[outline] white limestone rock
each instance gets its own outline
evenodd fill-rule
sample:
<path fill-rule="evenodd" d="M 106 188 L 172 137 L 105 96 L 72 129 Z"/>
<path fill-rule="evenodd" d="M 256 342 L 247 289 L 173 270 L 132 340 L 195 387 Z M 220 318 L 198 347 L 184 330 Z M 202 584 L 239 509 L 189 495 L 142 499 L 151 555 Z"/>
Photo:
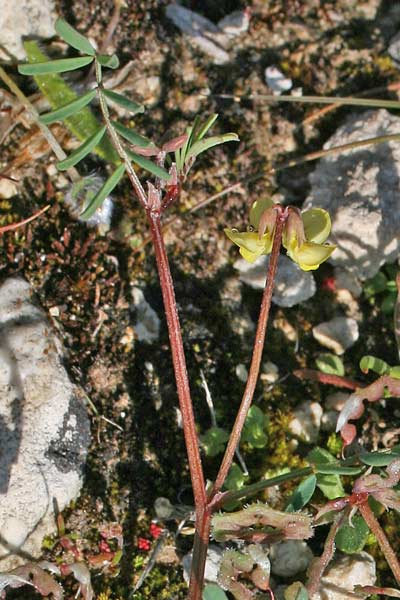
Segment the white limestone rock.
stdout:
<path fill-rule="evenodd" d="M 12 0 L 2 0 L 0 14 L 0 44 L 5 50 L 0 47 L 0 57 L 6 60 L 10 58 L 9 54 L 20 60 L 24 60 L 26 57 L 22 42 L 22 38 L 26 36 L 37 36 L 41 38 L 48 38 L 55 35 L 54 24 L 56 18 L 55 5 L 54 0 L 19 0 L 16 2 Z"/>
<path fill-rule="evenodd" d="M 328 566 L 321 580 L 321 584 L 319 592 L 314 596 L 315 600 L 354 600 L 355 596 L 353 589 L 356 585 L 365 586 L 374 585 L 376 580 L 376 567 L 374 559 L 367 552 L 360 552 L 362 553 L 349 555 L 337 553 L 332 561 Z M 369 594 L 364 594 L 357 592 L 357 598 L 366 598 Z"/>
<path fill-rule="evenodd" d="M 330 262 L 349 271 L 358 279 L 362 280 L 373 277 L 384 263 L 393 262 L 400 254 L 400 197 L 398 193 L 400 178 L 400 145 L 396 141 L 357 148 L 321 159 L 310 177 L 312 188 L 303 208 L 320 207 L 328 211 L 332 220 L 331 242 L 337 244 L 337 248 L 330 258 Z M 351 115 L 323 147 L 329 148 L 368 138 L 396 133 L 400 132 L 400 118 L 382 109 Z"/>
<path fill-rule="evenodd" d="M 32 304 L 30 286 L 24 279 L 13 277 L 4 281 L 0 287 L 0 444 L 3 458 L 0 462 L 0 537 L 0 571 L 11 569 L 24 560 L 17 556 L 21 551 L 34 556 L 39 556 L 43 537 L 55 531 L 54 506 L 61 510 L 77 497 L 82 483 L 82 469 L 90 440 L 88 416 L 84 404 L 78 399 L 76 390 L 62 365 L 56 340 L 42 310 Z"/>
<path fill-rule="evenodd" d="M 134 327 L 137 338 L 140 341 L 151 343 L 155 342 L 159 338 L 160 319 L 154 310 L 146 300 L 142 290 L 137 287 L 133 287 L 132 290 L 133 305 L 136 313 L 136 321 Z"/>
<path fill-rule="evenodd" d="M 285 541 L 273 544 L 270 549 L 271 571 L 273 575 L 275 575 L 286 578 L 290 578 L 300 572 L 305 571 L 313 558 L 313 554 L 307 543 L 301 540 L 285 540 Z"/>
<path fill-rule="evenodd" d="M 205 568 L 205 581 L 209 583 L 217 583 L 219 569 L 223 554 L 223 549 L 219 546 L 215 544 L 210 544 L 207 551 L 207 556 Z M 189 584 L 190 576 L 190 572 L 192 560 L 192 553 L 190 552 L 184 556 L 182 560 L 183 574 L 185 581 Z"/>
<path fill-rule="evenodd" d="M 292 260 L 285 256 L 280 256 L 279 260 L 272 301 L 279 306 L 290 307 L 308 299 L 314 295 L 316 290 L 316 285 L 313 275 L 309 272 L 302 271 Z M 268 256 L 262 256 L 254 263 L 249 263 L 243 259 L 239 259 L 234 263 L 234 267 L 240 272 L 240 280 L 254 289 L 264 289 L 269 258 Z"/>
<path fill-rule="evenodd" d="M 359 332 L 357 321 L 355 319 L 346 317 L 336 317 L 329 321 L 321 323 L 313 328 L 312 332 L 315 339 L 322 345 L 335 352 L 336 354 L 341 355 L 358 340 Z"/>
<path fill-rule="evenodd" d="M 318 402 L 304 401 L 297 409 L 293 411 L 293 417 L 289 423 L 289 431 L 297 438 L 306 443 L 313 443 L 317 442 L 323 411 L 321 406 Z"/>

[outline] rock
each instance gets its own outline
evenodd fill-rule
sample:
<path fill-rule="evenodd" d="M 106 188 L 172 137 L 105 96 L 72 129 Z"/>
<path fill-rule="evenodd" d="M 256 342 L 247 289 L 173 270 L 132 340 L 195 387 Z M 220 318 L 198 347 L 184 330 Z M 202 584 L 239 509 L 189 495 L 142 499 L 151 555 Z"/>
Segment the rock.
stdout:
<path fill-rule="evenodd" d="M 132 290 L 133 303 L 136 313 L 136 322 L 134 326 L 137 339 L 151 344 L 159 338 L 160 320 L 156 313 L 146 300 L 142 290 L 137 287 L 133 287 Z"/>
<path fill-rule="evenodd" d="M 279 378 L 279 369 L 277 365 L 271 361 L 266 361 L 268 362 L 263 363 L 261 371 L 260 379 L 265 382 L 272 384 L 276 382 Z"/>
<path fill-rule="evenodd" d="M 353 600 L 355 596 L 353 590 L 356 585 L 365 586 L 374 585 L 376 580 L 376 568 L 374 559 L 367 552 L 362 552 L 358 554 L 348 555 L 337 553 L 333 560 L 328 566 L 321 580 L 321 584 L 319 592 L 314 596 L 315 600 Z M 357 597 L 361 598 L 365 598 L 369 595 L 357 592 Z"/>
<path fill-rule="evenodd" d="M 205 581 L 209 583 L 217 583 L 218 573 L 223 553 L 223 549 L 215 544 L 210 544 L 208 548 L 205 569 Z M 190 572 L 192 560 L 192 553 L 188 553 L 182 558 L 183 575 L 186 582 L 189 583 L 190 576 Z"/>
<path fill-rule="evenodd" d="M 305 542 L 300 540 L 286 540 L 272 545 L 269 554 L 271 562 L 271 570 L 272 574 L 286 578 L 290 578 L 300 572 L 305 571 L 313 558 L 313 554 L 311 550 Z"/>
<path fill-rule="evenodd" d="M 54 506 L 62 510 L 78 495 L 82 481 L 82 470 L 89 442 L 89 422 L 85 407 L 78 398 L 76 389 L 69 379 L 61 361 L 56 340 L 42 310 L 32 304 L 30 286 L 24 279 L 14 277 L 6 280 L 0 286 L 0 383 L 0 443 L 2 451 L 2 459 L 0 463 L 0 537 L 9 544 L 0 545 L 0 570 L 6 570 L 14 567 L 24 560 L 15 553 L 22 551 L 34 556 L 39 556 L 43 537 L 55 531 Z"/>
<path fill-rule="evenodd" d="M 339 355 L 343 354 L 345 350 L 352 346 L 358 339 L 359 333 L 357 322 L 355 319 L 346 317 L 336 317 L 329 321 L 321 323 L 313 328 L 312 332 L 315 339 L 322 345 L 330 349 Z"/>
<path fill-rule="evenodd" d="M 312 189 L 304 208 L 312 206 L 324 208 L 329 212 L 332 220 L 332 240 L 338 247 L 329 259 L 332 264 L 340 266 L 351 272 L 358 279 L 362 280 L 373 277 L 383 264 L 394 261 L 400 253 L 400 238 L 398 234 L 400 227 L 400 202 L 398 191 L 400 176 L 400 145 L 395 141 L 361 148 L 357 148 L 321 159 L 310 178 Z M 328 148 L 372 137 L 397 133 L 400 129 L 400 118 L 391 114 L 385 110 L 378 110 L 350 116 L 323 147 Z"/>
<path fill-rule="evenodd" d="M 314 443 L 317 441 L 320 427 L 323 410 L 319 403 L 307 401 L 300 405 L 297 409 L 293 411 L 293 417 L 289 424 L 289 431 L 295 436 L 305 443 Z"/>
<path fill-rule="evenodd" d="M 390 40 L 389 44 L 388 51 L 389 56 L 396 62 L 398 67 L 400 63 L 400 33 L 398 33 Z"/>
<path fill-rule="evenodd" d="M 293 84 L 291 79 L 286 77 L 276 66 L 268 66 L 265 70 L 264 74 L 266 82 L 268 86 L 272 91 L 274 95 L 278 95 L 291 89 Z"/>
<path fill-rule="evenodd" d="M 56 17 L 54 0 L 20 0 L 17 2 L 9 0 L 2 0 L 0 15 L 0 45 L 3 46 L 6 52 L 0 49 L 0 57 L 6 60 L 10 58 L 9 53 L 21 61 L 26 58 L 22 42 L 22 37 L 30 36 L 37 36 L 43 38 L 47 38 L 55 35 L 54 24 Z"/>
<path fill-rule="evenodd" d="M 16 182 L 6 178 L 0 178 L 0 199 L 8 199 L 15 196 L 18 192 L 18 188 Z"/>
<path fill-rule="evenodd" d="M 272 301 L 279 306 L 290 307 L 308 299 L 313 296 L 316 290 L 316 285 L 313 275 L 309 272 L 302 271 L 292 260 L 285 256 L 280 256 L 279 260 Z M 239 259 L 234 263 L 234 267 L 240 272 L 240 280 L 254 289 L 264 289 L 269 258 L 268 256 L 262 256 L 253 264 L 248 262 L 243 259 Z"/>
<path fill-rule="evenodd" d="M 218 26 L 221 31 L 230 38 L 234 38 L 248 31 L 250 20 L 251 12 L 249 7 L 243 10 L 237 10 L 230 13 L 218 21 Z"/>
<path fill-rule="evenodd" d="M 209 55 L 213 60 L 214 64 L 222 65 L 230 61 L 230 57 L 228 53 L 224 48 L 229 45 L 229 37 L 222 32 L 219 27 L 208 19 L 190 10 L 176 4 L 169 4 L 166 9 L 166 15 L 188 38 L 191 44 Z"/>
<path fill-rule="evenodd" d="M 241 363 L 236 366 L 235 371 L 236 375 L 241 382 L 246 383 L 247 381 L 248 375 L 248 371 L 246 367 L 243 363 Z"/>

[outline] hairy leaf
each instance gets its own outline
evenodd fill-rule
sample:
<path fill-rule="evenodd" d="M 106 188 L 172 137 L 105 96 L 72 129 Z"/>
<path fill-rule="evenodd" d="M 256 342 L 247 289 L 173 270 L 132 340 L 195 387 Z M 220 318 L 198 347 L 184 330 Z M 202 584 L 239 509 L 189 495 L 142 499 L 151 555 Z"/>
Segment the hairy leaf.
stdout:
<path fill-rule="evenodd" d="M 18 65 L 18 72 L 24 75 L 38 75 L 54 73 L 61 73 L 79 69 L 89 64 L 93 61 L 93 57 L 88 56 L 86 57 L 81 57 L 60 59 L 32 64 L 22 64 Z"/>
<path fill-rule="evenodd" d="M 55 29 L 59 36 L 70 46 L 78 50 L 83 53 L 91 56 L 95 56 L 95 50 L 87 38 L 81 34 L 64 20 L 62 18 L 58 18 L 55 23 Z"/>
<path fill-rule="evenodd" d="M 106 126 L 104 125 L 101 129 L 89 138 L 75 150 L 65 159 L 57 163 L 57 167 L 61 170 L 65 170 L 77 164 L 81 160 L 85 157 L 98 145 L 106 131 Z"/>

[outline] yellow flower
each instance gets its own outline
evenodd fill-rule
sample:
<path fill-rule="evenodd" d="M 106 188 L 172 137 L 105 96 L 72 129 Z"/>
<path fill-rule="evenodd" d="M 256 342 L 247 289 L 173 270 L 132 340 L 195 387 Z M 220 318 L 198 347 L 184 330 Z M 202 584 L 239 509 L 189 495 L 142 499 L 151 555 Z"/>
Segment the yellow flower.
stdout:
<path fill-rule="evenodd" d="M 278 215 L 286 221 L 283 229 L 282 242 L 287 251 L 288 256 L 305 271 L 317 269 L 321 263 L 329 258 L 336 246 L 325 243 L 331 229 L 331 221 L 328 213 L 324 209 L 314 208 L 307 210 L 302 213 L 296 207 L 284 207 L 268 199 L 256 201 L 253 205 L 250 212 L 250 222 L 252 229 L 242 233 L 234 229 L 225 229 L 226 234 L 240 249 L 240 253 L 248 262 L 253 262 L 261 255 L 271 253 L 276 222 Z"/>

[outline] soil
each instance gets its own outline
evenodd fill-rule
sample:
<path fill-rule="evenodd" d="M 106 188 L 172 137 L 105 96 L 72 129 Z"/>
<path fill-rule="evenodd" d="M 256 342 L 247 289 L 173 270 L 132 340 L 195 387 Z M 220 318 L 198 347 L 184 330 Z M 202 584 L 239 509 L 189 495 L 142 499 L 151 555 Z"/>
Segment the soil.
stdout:
<path fill-rule="evenodd" d="M 273 173 L 270 168 L 319 148 L 353 108 L 342 108 L 317 119 L 312 126 L 302 123 L 317 107 L 267 103 L 261 99 L 247 99 L 250 94 L 269 94 L 263 75 L 267 65 L 276 65 L 306 94 L 353 96 L 398 80 L 398 70 L 384 51 L 400 23 L 400 8 L 390 1 L 254 0 L 249 3 L 252 13 L 249 30 L 234 40 L 231 63 L 219 66 L 189 43 L 165 16 L 167 1 L 127 0 L 109 47 L 118 54 L 122 67 L 133 59 L 133 66 L 121 89 L 148 107 L 145 113 L 134 120 L 141 133 L 155 139 L 183 133 L 197 114 L 220 113 L 215 132 L 235 131 L 241 142 L 217 147 L 199 158 L 179 201 L 168 213 L 176 219 L 165 233 L 181 320 L 199 433 L 204 433 L 211 423 L 199 375 L 202 369 L 212 394 L 218 421 L 229 429 L 244 386 L 236 375 L 237 364 L 250 362 L 252 323 L 256 321 L 261 292 L 235 287 L 233 263 L 238 254 L 222 233 L 225 226 L 242 226 L 253 200 L 272 194 L 300 207 L 309 189 L 308 178 L 313 162 Z M 115 205 L 110 231 L 103 233 L 75 219 L 64 200 L 69 184 L 54 168 L 55 156 L 40 147 L 24 161 L 26 126 L 22 121 L 2 143 L 3 168 L 20 158 L 12 173 L 18 181 L 18 196 L 0 201 L 2 224 L 21 220 L 50 202 L 49 212 L 23 229 L 2 235 L 0 250 L 0 277 L 20 273 L 30 282 L 64 344 L 66 369 L 83 394 L 92 422 L 92 441 L 81 496 L 64 514 L 66 532 L 74 537 L 86 560 L 100 551 L 101 529 L 113 522 L 123 527 L 123 555 L 119 564 L 91 570 L 96 599 L 107 600 L 185 599 L 187 592 L 179 559 L 191 548 L 192 535 L 174 536 L 178 520 L 159 523 L 166 531 L 165 546 L 139 591 L 131 593 L 149 558 L 149 551 L 140 548 L 140 538 L 149 539 L 153 550 L 156 543 L 150 532 L 154 501 L 162 495 L 176 505 L 192 505 L 191 493 L 161 295 L 145 217 L 124 179 L 113 198 Z M 288 310 L 273 306 L 265 356 L 288 378 L 272 387 L 259 382 L 255 399 L 270 420 L 270 442 L 262 451 L 244 448 L 244 456 L 251 475 L 249 482 L 282 469 L 302 465 L 309 446 L 292 451 L 285 428 L 292 410 L 307 398 L 323 402 L 328 389 L 296 380 L 291 374 L 296 367 L 313 367 L 321 348 L 311 335 L 312 326 L 334 316 L 339 307 L 335 293 L 324 283 L 332 277 L 331 266 L 325 265 L 317 272 L 318 292 L 311 300 Z M 362 317 L 359 340 L 345 355 L 346 375 L 360 378 L 357 361 L 367 351 L 394 364 L 397 354 L 391 317 L 361 295 L 359 302 Z M 57 13 L 80 31 L 100 43 L 113 12 L 113 0 L 57 0 Z M 162 319 L 159 342 L 150 344 L 137 341 L 131 291 L 133 285 L 143 286 L 147 300 Z M 235 0 L 192 2 L 182 4 L 215 21 L 249 4 Z M 372 440 L 371 433 L 399 427 L 399 415 L 388 402 L 386 411 L 376 406 L 375 420 L 366 422 L 365 440 Z M 61 560 L 65 553 L 55 537 L 47 540 L 44 555 L 48 560 Z M 80 167 L 81 173 L 105 174 L 105 163 L 93 156 Z M 190 211 L 197 203 L 240 181 L 240 187 L 200 209 Z M 300 339 L 298 347 L 286 339 L 282 322 L 291 324 Z M 33 83 L 9 70 L 26 94 L 35 94 Z M 215 477 L 219 458 L 203 459 L 208 479 Z M 73 598 L 78 586 L 72 578 L 63 581 L 66 598 Z M 40 133 L 33 125 L 28 132 L 32 148 Z M 278 507 L 291 488 L 287 485 L 274 501 Z M 321 434 L 318 444 L 326 447 L 328 434 Z M 11 592 L 9 598 L 28 597 L 26 593 Z M 41 45 L 51 55 L 55 43 Z M 319 537 L 314 548 L 316 555 L 322 550 Z M 388 527 L 393 529 L 396 516 L 391 515 Z M 369 548 L 381 561 L 376 547 Z M 392 582 L 383 565 L 386 581 Z"/>

